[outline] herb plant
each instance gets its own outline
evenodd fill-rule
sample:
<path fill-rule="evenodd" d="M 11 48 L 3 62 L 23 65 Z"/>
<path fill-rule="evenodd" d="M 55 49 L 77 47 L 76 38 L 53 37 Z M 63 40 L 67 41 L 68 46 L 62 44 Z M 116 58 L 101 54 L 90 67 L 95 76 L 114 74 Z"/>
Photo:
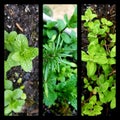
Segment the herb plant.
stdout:
<path fill-rule="evenodd" d="M 50 21 L 50 20 L 45 23 L 44 22 L 43 31 L 43 92 L 44 90 L 43 97 L 43 102 L 46 106 L 51 107 L 56 105 L 56 101 L 60 102 L 61 104 L 63 101 L 67 101 L 66 104 L 71 105 L 76 111 L 77 109 L 77 87 L 76 89 L 77 81 L 77 63 L 76 65 L 77 59 L 77 42 L 76 33 L 72 30 L 71 34 L 69 34 L 63 31 L 67 28 L 76 28 L 77 26 L 77 7 L 76 7 L 74 12 L 70 19 L 68 19 L 67 15 L 64 16 L 64 20 L 59 19 L 56 21 Z"/>
<path fill-rule="evenodd" d="M 87 51 L 84 50 L 84 48 L 81 52 L 82 56 L 82 61 L 86 63 L 86 69 L 87 73 L 85 77 L 83 79 L 84 84 L 83 89 L 83 91 L 88 91 L 86 92 L 90 94 L 90 96 L 85 96 L 87 95 L 83 94 L 81 100 L 82 108 L 82 116 L 86 115 L 90 116 L 94 116 L 102 114 L 102 110 L 104 109 L 103 105 L 108 104 L 110 109 L 114 109 L 116 106 L 116 71 L 115 67 L 116 61 L 116 34 L 115 32 L 111 32 L 111 27 L 113 26 L 113 22 L 110 21 L 105 18 L 98 19 L 97 14 L 93 13 L 91 8 L 88 8 L 85 12 L 85 14 L 81 17 L 84 22 L 84 26 L 87 30 L 88 34 L 87 36 L 89 43 L 87 47 Z"/>
<path fill-rule="evenodd" d="M 22 88 L 16 88 L 16 90 L 13 86 L 13 82 L 7 78 L 7 73 L 12 67 L 21 66 L 24 71 L 26 72 L 30 72 L 32 69 L 32 61 L 37 55 L 38 57 L 38 48 L 30 47 L 28 45 L 28 41 L 25 35 L 21 34 L 18 34 L 14 31 L 13 31 L 9 33 L 6 31 L 4 31 L 4 41 L 5 49 L 10 52 L 7 58 L 8 59 L 4 61 L 4 90 L 5 88 L 4 95 L 4 99 L 5 103 L 4 104 L 5 109 L 4 110 L 4 115 L 7 116 L 11 116 L 13 111 L 14 112 L 16 113 L 20 112 L 24 104 L 25 104 L 26 94 L 24 93 Z"/>

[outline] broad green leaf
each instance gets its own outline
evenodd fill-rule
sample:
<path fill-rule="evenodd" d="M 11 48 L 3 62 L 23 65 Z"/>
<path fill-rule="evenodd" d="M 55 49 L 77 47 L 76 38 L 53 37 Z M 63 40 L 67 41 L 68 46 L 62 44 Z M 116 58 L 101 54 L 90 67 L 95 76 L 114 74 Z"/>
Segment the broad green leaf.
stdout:
<path fill-rule="evenodd" d="M 47 29 L 47 35 L 50 40 L 53 36 L 53 35 L 57 35 L 57 31 L 55 30 Z"/>
<path fill-rule="evenodd" d="M 23 106 L 25 103 L 25 101 L 23 100 L 16 100 L 12 105 L 13 109 L 12 110 L 16 113 L 20 112 L 21 111 Z"/>
<path fill-rule="evenodd" d="M 111 64 L 116 64 L 116 59 L 114 58 L 108 58 L 108 64 L 113 65 Z"/>
<path fill-rule="evenodd" d="M 12 81 L 8 80 L 4 80 L 4 86 L 5 84 L 4 89 L 11 90 L 13 89 L 13 85 Z"/>
<path fill-rule="evenodd" d="M 23 70 L 27 72 L 31 72 L 32 68 L 32 61 L 28 59 L 21 59 L 21 66 Z"/>
<path fill-rule="evenodd" d="M 12 99 L 11 98 L 13 94 L 14 93 L 10 90 L 5 90 L 4 95 L 4 99 L 5 101 L 4 106 L 7 106 L 9 103 L 10 105 L 10 103 Z"/>
<path fill-rule="evenodd" d="M 102 65 L 108 63 L 108 60 L 106 56 L 94 56 L 94 60 L 93 61 L 97 63 Z"/>
<path fill-rule="evenodd" d="M 8 114 L 12 112 L 12 108 L 8 105 L 8 106 L 4 108 L 4 115 L 7 116 L 8 116 Z"/>
<path fill-rule="evenodd" d="M 14 90 L 13 93 L 13 98 L 14 100 L 18 98 L 20 98 L 23 93 L 24 92 L 20 89 L 18 88 Z"/>
<path fill-rule="evenodd" d="M 104 24 L 108 26 L 112 26 L 113 24 L 113 23 L 105 18 L 101 18 L 102 25 L 103 24 Z"/>
<path fill-rule="evenodd" d="M 16 39 L 17 35 L 18 34 L 14 31 L 10 32 L 9 35 L 6 31 L 4 34 L 5 34 L 5 49 L 6 49 L 11 52 L 15 50 L 14 49 L 13 45 Z"/>
<path fill-rule="evenodd" d="M 82 20 L 86 20 L 86 22 L 90 21 L 97 17 L 97 15 L 92 13 L 92 9 L 90 8 L 89 8 L 85 11 L 85 15 L 82 15 Z"/>
<path fill-rule="evenodd" d="M 57 22 L 55 21 L 48 20 L 46 25 L 44 25 L 44 27 L 50 29 L 54 27 L 55 27 L 55 26 Z"/>
<path fill-rule="evenodd" d="M 111 49 L 110 53 L 110 57 L 115 57 L 116 55 L 116 46 L 115 46 Z"/>
<path fill-rule="evenodd" d="M 57 23 L 56 25 L 59 31 L 59 32 L 63 30 L 66 26 L 63 20 L 59 19 L 58 18 Z"/>
<path fill-rule="evenodd" d="M 45 105 L 50 107 L 50 106 L 54 104 L 56 99 L 57 99 L 57 94 L 54 90 L 50 89 L 48 90 L 49 92 L 48 93 L 48 97 L 44 94 L 43 104 L 44 102 L 45 104 Z"/>
<path fill-rule="evenodd" d="M 101 84 L 100 89 L 101 92 L 105 92 L 107 89 L 108 91 L 109 83 L 107 80 L 105 83 Z"/>
<path fill-rule="evenodd" d="M 92 42 L 95 41 L 93 42 L 97 44 L 98 43 L 98 39 L 96 34 L 92 32 L 89 32 L 88 34 L 88 38 L 89 42 Z"/>
<path fill-rule="evenodd" d="M 18 34 L 16 38 L 16 42 L 15 40 L 14 44 L 13 48 L 14 46 L 14 50 L 15 52 L 18 51 L 22 51 L 26 48 L 28 48 L 28 40 L 26 36 L 22 34 Z"/>
<path fill-rule="evenodd" d="M 112 68 L 109 64 L 103 64 L 102 67 L 103 70 L 106 75 L 107 75 L 111 72 Z"/>
<path fill-rule="evenodd" d="M 81 58 L 82 56 L 82 61 L 88 61 L 89 59 L 89 55 L 86 54 L 86 52 L 82 51 L 82 55 Z"/>
<path fill-rule="evenodd" d="M 66 44 L 70 44 L 72 41 L 72 40 L 68 34 L 64 33 L 62 33 L 61 36 L 63 40 Z"/>
<path fill-rule="evenodd" d="M 92 77 L 95 73 L 97 69 L 97 67 L 96 63 L 92 62 L 89 62 L 88 60 L 87 64 L 86 68 L 87 66 L 87 73 L 88 77 Z"/>
<path fill-rule="evenodd" d="M 111 42 L 116 42 L 116 34 L 109 34 L 109 35 L 112 40 Z"/>

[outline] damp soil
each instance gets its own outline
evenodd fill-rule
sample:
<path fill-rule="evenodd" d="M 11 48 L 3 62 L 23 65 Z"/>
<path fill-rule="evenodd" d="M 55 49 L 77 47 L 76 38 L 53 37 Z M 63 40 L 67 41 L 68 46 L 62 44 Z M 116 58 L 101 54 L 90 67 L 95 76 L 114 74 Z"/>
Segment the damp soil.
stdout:
<path fill-rule="evenodd" d="M 81 7 L 81 14 L 83 15 L 88 7 L 91 7 L 96 14 L 97 14 L 99 19 L 103 17 L 113 22 L 113 25 L 111 29 L 111 33 L 116 33 L 116 8 L 115 4 L 82 4 Z M 82 37 L 81 41 L 82 39 L 81 44 L 81 50 L 87 51 L 87 47 L 89 43 L 87 39 L 87 35 L 88 33 L 84 26 L 83 25 L 83 21 L 81 21 L 81 39 Z M 110 106 L 109 104 L 105 104 L 103 107 L 103 110 L 101 115 L 104 116 L 112 116 L 110 115 L 114 114 L 115 110 L 114 109 L 112 110 L 108 107 Z M 85 68 L 86 64 L 85 62 L 81 62 L 82 69 L 80 70 L 82 70 L 81 73 L 81 79 L 83 80 L 84 77 L 87 77 L 86 72 L 87 74 L 86 67 Z M 82 90 L 82 94 L 84 94 L 88 99 L 90 95 L 90 93 L 88 93 L 83 87 Z"/>
<path fill-rule="evenodd" d="M 7 32 L 15 31 L 19 34 L 20 33 L 25 34 L 28 39 L 29 46 L 33 47 L 37 47 L 39 48 L 38 40 L 39 34 L 39 5 L 37 4 L 5 4 L 4 7 L 4 30 L 9 31 Z M 8 79 L 12 81 L 14 85 L 14 88 L 17 88 L 23 85 L 25 86 L 24 91 L 26 93 L 27 97 L 26 102 L 21 112 L 16 114 L 17 113 L 13 113 L 13 116 L 38 116 L 39 114 L 39 66 L 39 62 L 38 55 L 33 61 L 33 68 L 31 72 L 24 72 L 20 66 L 14 67 L 10 70 L 8 71 L 7 75 Z M 4 60 L 6 60 L 9 53 L 8 51 L 4 50 Z M 22 83 L 18 84 L 17 81 L 20 78 L 22 78 Z"/>

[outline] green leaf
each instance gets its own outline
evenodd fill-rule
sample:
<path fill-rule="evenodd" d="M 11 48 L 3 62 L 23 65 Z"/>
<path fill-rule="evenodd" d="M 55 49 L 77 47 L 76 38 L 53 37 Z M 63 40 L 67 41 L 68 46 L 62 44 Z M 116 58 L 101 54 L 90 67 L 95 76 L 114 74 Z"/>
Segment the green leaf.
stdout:
<path fill-rule="evenodd" d="M 63 20 L 59 19 L 58 18 L 57 23 L 56 25 L 60 33 L 66 26 Z"/>
<path fill-rule="evenodd" d="M 23 106 L 25 103 L 25 101 L 23 100 L 16 100 L 12 105 L 13 110 L 12 108 L 12 110 L 16 113 L 20 112 L 21 111 Z"/>
<path fill-rule="evenodd" d="M 108 58 L 108 64 L 113 65 L 111 64 L 116 64 L 116 59 L 114 58 Z"/>
<path fill-rule="evenodd" d="M 100 90 L 100 91 L 105 92 L 107 89 L 108 91 L 109 83 L 107 80 L 106 83 L 105 81 L 102 85 L 101 83 Z"/>
<path fill-rule="evenodd" d="M 10 90 L 5 90 L 4 95 L 4 99 L 5 101 L 4 106 L 5 106 L 9 105 L 12 100 L 11 98 L 13 94 L 14 93 Z"/>
<path fill-rule="evenodd" d="M 10 32 L 9 34 L 6 32 L 4 32 L 5 36 L 4 34 L 5 38 L 5 48 L 9 51 L 11 52 L 14 51 L 13 45 L 16 39 L 17 35 L 18 34 L 14 31 Z"/>
<path fill-rule="evenodd" d="M 67 25 L 68 23 L 69 25 L 69 22 L 67 14 L 64 15 L 64 19 Z"/>
<path fill-rule="evenodd" d="M 52 10 L 49 6 L 43 5 L 43 13 L 44 13 L 49 16 L 51 16 L 49 17 L 53 16 L 53 14 Z"/>
<path fill-rule="evenodd" d="M 12 108 L 9 106 L 8 106 L 4 108 L 4 115 L 7 116 L 8 116 L 8 114 L 12 112 Z"/>
<path fill-rule="evenodd" d="M 110 57 L 115 57 L 116 55 L 116 46 L 115 46 L 111 49 L 110 53 Z"/>
<path fill-rule="evenodd" d="M 86 68 L 87 66 L 87 73 L 88 77 L 92 77 L 95 73 L 97 69 L 97 67 L 96 63 L 92 62 L 89 62 L 88 60 L 87 64 Z"/>
<path fill-rule="evenodd" d="M 50 29 L 54 27 L 55 27 L 55 26 L 57 22 L 55 21 L 48 20 L 46 25 L 44 25 L 44 27 Z"/>
<path fill-rule="evenodd" d="M 110 108 L 113 109 L 116 107 L 116 98 L 114 97 L 111 102 L 110 104 Z"/>
<path fill-rule="evenodd" d="M 5 84 L 4 88 L 8 90 L 12 90 L 13 89 L 13 85 L 12 81 L 8 80 L 4 80 L 4 86 Z"/>
<path fill-rule="evenodd" d="M 74 12 L 69 21 L 68 28 L 76 28 L 77 26 L 77 7 L 76 5 Z"/>
<path fill-rule="evenodd" d="M 66 44 L 70 44 L 72 41 L 72 40 L 69 35 L 63 32 L 61 35 L 61 36 L 63 40 Z"/>
<path fill-rule="evenodd" d="M 86 54 L 86 52 L 82 51 L 82 61 L 86 61 L 86 63 L 89 59 L 89 55 Z"/>
<path fill-rule="evenodd" d="M 14 100 L 18 98 L 20 98 L 23 93 L 24 92 L 20 89 L 18 88 L 14 90 L 13 93 L 13 98 Z"/>
<path fill-rule="evenodd" d="M 108 60 L 106 56 L 94 56 L 94 60 L 93 61 L 97 63 L 102 65 L 108 63 Z"/>
<path fill-rule="evenodd" d="M 27 72 L 31 72 L 32 68 L 32 61 L 28 59 L 22 59 L 21 62 L 21 66 L 23 70 Z"/>
<path fill-rule="evenodd" d="M 47 29 L 47 35 L 50 40 L 53 36 L 53 35 L 57 35 L 57 31 L 55 30 Z"/>
<path fill-rule="evenodd" d="M 14 44 L 13 48 L 14 46 L 14 50 L 15 52 L 18 51 L 22 51 L 26 48 L 28 48 L 28 40 L 25 35 L 21 34 L 18 34 L 16 38 L 16 42 L 15 40 Z"/>
<path fill-rule="evenodd" d="M 92 13 L 92 9 L 90 7 L 85 11 L 85 15 L 82 15 L 82 20 L 85 20 L 87 22 L 92 20 L 97 17 L 97 15 Z"/>
<path fill-rule="evenodd" d="M 112 40 L 111 42 L 116 42 L 116 34 L 109 34 L 109 35 Z"/>
<path fill-rule="evenodd" d="M 114 24 L 110 21 L 109 21 L 105 18 L 101 18 L 102 25 L 103 24 L 104 24 L 108 26 L 112 26 Z"/>

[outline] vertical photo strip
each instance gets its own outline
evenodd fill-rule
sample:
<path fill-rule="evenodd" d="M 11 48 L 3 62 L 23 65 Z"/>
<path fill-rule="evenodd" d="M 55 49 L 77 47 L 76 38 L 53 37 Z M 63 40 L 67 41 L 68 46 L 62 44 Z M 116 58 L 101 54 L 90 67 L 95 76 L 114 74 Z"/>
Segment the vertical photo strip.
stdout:
<path fill-rule="evenodd" d="M 81 115 L 84 116 L 111 116 L 116 107 L 116 5 L 114 4 L 82 4 L 81 9 L 81 38 L 82 42 L 81 49 L 81 64 L 82 68 L 81 79 L 83 83 L 82 86 L 81 107 Z"/>
<path fill-rule="evenodd" d="M 76 116 L 77 114 L 77 5 L 75 4 L 43 4 L 43 56 L 43 79 L 42 77 L 43 85 L 43 112 L 42 116 Z"/>
<path fill-rule="evenodd" d="M 4 4 L 4 116 L 38 116 L 39 114 L 39 57 L 38 59 L 39 53 L 39 46 L 38 42 L 39 38 L 39 5 L 37 4 Z"/>

